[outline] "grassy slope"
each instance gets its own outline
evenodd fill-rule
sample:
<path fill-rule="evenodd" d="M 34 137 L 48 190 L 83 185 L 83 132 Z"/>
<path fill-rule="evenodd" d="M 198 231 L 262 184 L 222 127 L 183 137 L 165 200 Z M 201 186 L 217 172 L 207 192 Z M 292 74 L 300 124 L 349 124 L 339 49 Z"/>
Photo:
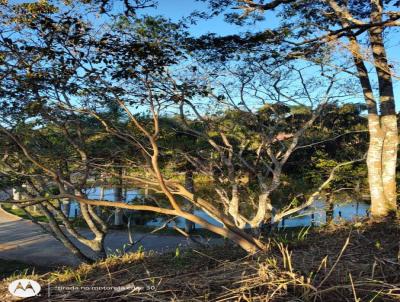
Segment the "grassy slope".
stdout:
<path fill-rule="evenodd" d="M 112 257 L 103 262 L 92 265 L 83 265 L 76 270 L 55 271 L 42 276 L 34 276 L 42 285 L 50 282 L 52 288 L 52 300 L 57 301 L 67 294 L 67 301 L 87 301 L 101 298 L 105 301 L 172 301 L 212 301 L 216 300 L 235 301 L 285 301 L 297 299 L 301 301 L 356 301 L 360 298 L 364 301 L 396 301 L 400 299 L 399 224 L 398 220 L 382 223 L 350 224 L 313 230 L 309 233 L 287 232 L 279 233 L 268 239 L 269 251 L 251 256 L 247 256 L 239 249 L 229 245 L 223 247 L 198 250 L 179 251 L 162 255 L 156 254 L 143 255 L 142 253 L 128 254 L 122 257 Z M 54 289 L 55 285 L 94 286 L 114 286 L 132 284 L 139 290 L 118 292 L 110 290 L 100 291 L 96 290 L 60 291 Z M 6 282 L 3 282 L 0 300 L 4 300 Z M 45 301 L 39 297 L 30 301 Z"/>

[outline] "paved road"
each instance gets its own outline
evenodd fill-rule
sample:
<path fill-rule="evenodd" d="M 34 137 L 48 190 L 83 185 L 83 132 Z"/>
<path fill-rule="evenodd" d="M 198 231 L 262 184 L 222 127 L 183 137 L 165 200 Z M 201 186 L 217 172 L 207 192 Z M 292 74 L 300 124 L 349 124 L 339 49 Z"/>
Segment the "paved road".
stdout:
<path fill-rule="evenodd" d="M 0 208 L 0 259 L 13 260 L 44 266 L 58 266 L 62 265 L 77 266 L 79 262 L 61 243 L 45 232 L 37 225 L 29 221 L 15 218 L 15 216 L 9 214 Z M 146 235 L 141 244 L 146 252 L 146 250 L 164 251 L 174 249 L 179 245 L 187 246 L 191 243 L 182 236 L 134 234 L 136 240 Z M 109 253 L 113 252 L 117 249 L 121 249 L 124 244 L 128 242 L 128 236 L 126 231 L 112 231 L 105 237 L 105 246 Z"/>

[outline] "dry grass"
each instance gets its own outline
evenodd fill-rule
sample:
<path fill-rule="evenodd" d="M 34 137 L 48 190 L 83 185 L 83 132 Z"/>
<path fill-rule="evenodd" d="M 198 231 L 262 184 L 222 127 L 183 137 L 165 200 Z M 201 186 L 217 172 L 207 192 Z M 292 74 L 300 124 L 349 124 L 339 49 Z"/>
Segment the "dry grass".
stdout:
<path fill-rule="evenodd" d="M 83 265 L 77 269 L 50 273 L 36 277 L 43 284 L 49 283 L 51 288 L 51 301 L 325 301 L 400 301 L 399 225 L 399 221 L 382 222 L 335 226 L 315 230 L 306 236 L 294 236 L 290 239 L 279 234 L 269 239 L 269 251 L 249 256 L 244 254 L 240 249 L 227 245 L 223 247 L 204 250 L 190 250 L 160 255 L 139 253 L 126 255 L 120 258 L 111 258 L 91 266 Z M 57 290 L 55 286 L 75 286 L 78 290 Z M 98 286 L 107 287 L 116 287 L 117 290 L 98 290 Z M 28 301 L 48 301 L 47 297 L 38 297 Z M 117 288 L 123 285 L 128 285 L 129 289 L 123 290 Z"/>

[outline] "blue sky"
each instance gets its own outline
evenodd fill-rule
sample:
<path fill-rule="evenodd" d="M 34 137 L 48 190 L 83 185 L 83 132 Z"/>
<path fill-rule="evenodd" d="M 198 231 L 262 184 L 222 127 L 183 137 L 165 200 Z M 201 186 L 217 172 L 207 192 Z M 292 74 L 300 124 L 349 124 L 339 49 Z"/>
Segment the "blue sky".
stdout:
<path fill-rule="evenodd" d="M 269 22 L 265 21 L 251 26 L 238 26 L 226 23 L 223 18 L 223 16 L 218 16 L 211 20 L 201 21 L 197 24 L 191 27 L 191 34 L 198 36 L 210 32 L 214 32 L 222 35 L 233 34 L 243 31 L 259 31 L 265 29 L 267 26 L 276 24 L 277 20 L 275 18 Z M 208 8 L 205 3 L 192 0 L 160 0 L 156 11 L 157 13 L 168 17 L 175 21 L 187 16 L 195 10 L 204 10 Z"/>
<path fill-rule="evenodd" d="M 203 20 L 194 25 L 190 29 L 190 31 L 193 35 L 198 36 L 211 32 L 222 35 L 231 34 L 236 34 L 240 32 L 250 31 L 254 32 L 264 30 L 269 27 L 273 27 L 279 22 L 270 11 L 266 16 L 266 20 L 262 22 L 259 22 L 254 25 L 238 26 L 226 23 L 221 15 L 211 20 Z M 157 14 L 162 15 L 175 21 L 187 16 L 195 10 L 203 10 L 207 8 L 205 3 L 192 0 L 160 0 L 157 9 L 147 10 L 148 14 Z M 400 77 L 400 34 L 399 29 L 391 31 L 387 38 L 386 43 L 389 59 L 395 67 L 395 74 Z M 399 79 L 394 78 L 396 103 L 396 108 L 399 113 L 400 110 L 400 83 Z"/>
<path fill-rule="evenodd" d="M 220 35 L 235 34 L 247 31 L 255 32 L 264 30 L 276 26 L 279 21 L 275 17 L 273 12 L 268 12 L 265 17 L 266 21 L 258 22 L 254 25 L 238 26 L 224 22 L 223 16 L 219 16 L 209 20 L 202 20 L 189 28 L 192 35 L 197 36 L 212 32 Z M 158 0 L 158 7 L 155 9 L 148 9 L 143 12 L 145 13 L 155 15 L 162 15 L 175 21 L 179 21 L 181 18 L 186 17 L 195 10 L 206 10 L 208 6 L 203 2 L 199 2 L 195 0 Z M 398 113 L 400 109 L 400 29 L 391 29 L 386 39 L 386 46 L 389 59 L 394 67 L 394 72 L 397 76 L 394 80 L 396 104 L 396 109 Z M 9 2 L 19 3 L 28 1 L 28 2 L 37 0 L 12 0 Z M 113 8 L 119 10 L 120 6 Z M 372 68 L 372 64 L 368 67 Z"/>

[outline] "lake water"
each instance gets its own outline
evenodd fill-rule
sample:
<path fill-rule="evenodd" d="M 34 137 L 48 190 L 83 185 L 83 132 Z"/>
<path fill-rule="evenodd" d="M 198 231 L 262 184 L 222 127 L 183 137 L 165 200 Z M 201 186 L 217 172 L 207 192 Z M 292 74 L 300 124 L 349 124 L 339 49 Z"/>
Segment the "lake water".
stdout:
<path fill-rule="evenodd" d="M 356 201 L 341 203 L 335 203 L 329 209 L 329 205 L 322 201 L 316 201 L 312 206 L 300 212 L 295 215 L 284 220 L 279 223 L 279 227 L 297 227 L 315 225 L 325 225 L 331 218 L 334 222 L 338 222 L 341 220 L 349 221 L 353 221 L 359 218 L 364 218 L 369 216 L 369 211 L 370 205 L 364 202 L 360 201 Z"/>
<path fill-rule="evenodd" d="M 326 224 L 330 220 L 337 222 L 341 220 L 350 221 L 369 216 L 369 204 L 361 201 L 356 201 L 341 203 L 336 203 L 330 206 L 322 201 L 316 201 L 313 205 L 301 211 L 294 216 L 287 218 L 279 223 L 278 227 L 303 227 L 313 225 L 317 226 Z M 113 188 L 105 188 L 102 190 L 98 187 L 88 189 L 87 193 L 89 198 L 94 199 L 101 199 L 110 201 L 114 201 L 115 194 Z M 141 190 L 136 189 L 124 189 L 123 192 L 124 199 L 128 202 L 132 202 L 134 199 L 142 196 Z M 201 210 L 195 210 L 194 214 L 217 226 L 221 226 L 221 223 L 220 223 Z M 152 226 L 157 227 L 163 225 L 165 222 L 165 218 L 156 218 L 145 223 L 146 226 Z M 79 208 L 77 203 L 71 202 L 70 217 L 75 217 L 79 212 Z M 170 222 L 169 226 L 175 225 L 182 228 L 186 225 L 184 219 L 180 218 L 176 218 L 174 222 Z M 201 226 L 196 225 L 196 229 Z"/>

